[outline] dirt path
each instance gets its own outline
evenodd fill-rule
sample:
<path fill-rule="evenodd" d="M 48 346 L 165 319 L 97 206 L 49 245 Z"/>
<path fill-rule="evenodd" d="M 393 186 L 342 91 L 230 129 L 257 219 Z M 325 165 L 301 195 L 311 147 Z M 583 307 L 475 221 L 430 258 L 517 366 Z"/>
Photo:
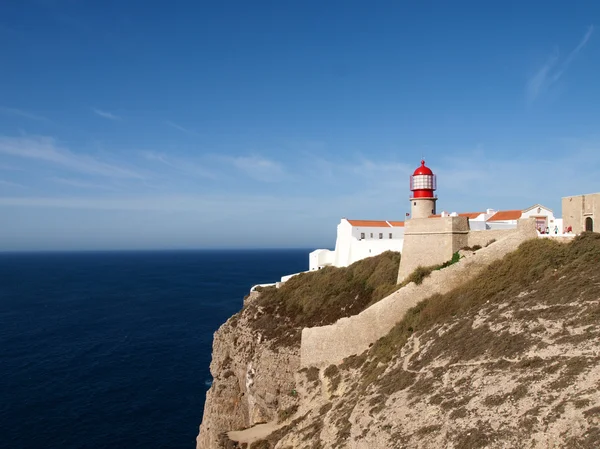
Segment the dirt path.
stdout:
<path fill-rule="evenodd" d="M 238 431 L 232 431 L 228 432 L 228 436 L 231 440 L 236 441 L 240 443 L 247 443 L 249 444 L 257 440 L 263 439 L 281 426 L 275 421 L 264 423 L 265 424 L 259 424 L 247 429 Z"/>

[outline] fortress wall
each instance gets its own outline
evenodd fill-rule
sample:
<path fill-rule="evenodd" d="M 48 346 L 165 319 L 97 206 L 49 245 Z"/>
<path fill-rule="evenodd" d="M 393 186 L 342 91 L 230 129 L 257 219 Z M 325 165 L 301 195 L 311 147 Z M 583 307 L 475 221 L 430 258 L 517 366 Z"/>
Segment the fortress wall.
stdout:
<path fill-rule="evenodd" d="M 377 340 L 387 334 L 396 323 L 402 319 L 407 310 L 428 297 L 436 293 L 442 294 L 450 291 L 464 282 L 473 278 L 492 262 L 500 259 L 517 248 L 523 241 L 537 237 L 534 219 L 519 220 L 517 230 L 491 245 L 480 250 L 445 269 L 433 272 L 420 286 L 412 283 L 395 292 L 357 315 L 341 319 L 331 325 L 303 329 L 301 344 L 301 366 L 326 366 L 333 363 L 340 363 L 344 358 L 361 353 Z"/>
<path fill-rule="evenodd" d="M 467 242 L 467 246 L 472 247 L 476 245 L 483 247 L 487 245 L 490 240 L 499 240 L 509 235 L 517 232 L 517 228 L 513 229 L 489 230 L 484 230 L 470 231 L 468 235 Z"/>
<path fill-rule="evenodd" d="M 468 221 L 466 217 L 441 217 L 439 218 L 411 219 L 405 223 L 405 237 L 402 252 L 402 257 L 399 269 L 398 282 L 399 284 L 419 266 L 429 266 L 443 263 L 451 259 L 454 252 L 467 245 Z"/>

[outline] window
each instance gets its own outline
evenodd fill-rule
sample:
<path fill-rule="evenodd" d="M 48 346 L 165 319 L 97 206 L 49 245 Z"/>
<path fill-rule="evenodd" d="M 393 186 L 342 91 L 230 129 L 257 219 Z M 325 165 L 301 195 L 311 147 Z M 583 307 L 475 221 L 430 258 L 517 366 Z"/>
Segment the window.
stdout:
<path fill-rule="evenodd" d="M 379 239 L 383 239 L 383 233 L 379 233 Z"/>
<path fill-rule="evenodd" d="M 373 233 L 370 233 L 370 238 L 373 238 Z"/>
<path fill-rule="evenodd" d="M 361 233 L 360 236 L 361 241 L 363 239 L 365 239 L 365 233 Z"/>
<path fill-rule="evenodd" d="M 389 239 L 392 239 L 392 233 L 389 233 Z"/>

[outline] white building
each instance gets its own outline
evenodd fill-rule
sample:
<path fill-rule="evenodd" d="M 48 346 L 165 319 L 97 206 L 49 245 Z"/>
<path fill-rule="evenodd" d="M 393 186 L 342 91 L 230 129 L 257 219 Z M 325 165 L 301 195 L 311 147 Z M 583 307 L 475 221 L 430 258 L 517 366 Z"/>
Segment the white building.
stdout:
<path fill-rule="evenodd" d="M 563 219 L 555 217 L 552 210 L 540 204 L 537 204 L 523 211 L 521 218 L 528 218 L 533 217 L 536 221 L 536 227 L 540 230 L 544 230 L 544 234 L 547 227 L 549 234 L 563 234 Z"/>
<path fill-rule="evenodd" d="M 388 250 L 401 252 L 404 236 L 404 221 L 350 220 L 343 218 L 338 225 L 335 250 L 317 249 L 309 254 L 309 270 L 313 271 L 328 266 L 344 267 L 362 259 L 380 254 Z"/>
<path fill-rule="evenodd" d="M 337 227 L 335 250 L 318 249 L 309 253 L 309 271 L 317 270 L 326 266 L 344 267 L 362 259 L 380 254 L 388 250 L 401 252 L 404 239 L 404 221 L 350 220 L 343 218 Z M 471 230 L 516 229 L 518 219 L 522 218 L 535 217 L 538 229 L 545 232 L 547 227 L 550 235 L 563 234 L 562 219 L 554 217 L 553 210 L 538 204 L 524 210 L 510 210 L 498 211 L 491 208 L 481 212 L 455 213 L 443 212 L 429 217 L 454 216 L 465 216 L 469 218 L 469 226 Z"/>

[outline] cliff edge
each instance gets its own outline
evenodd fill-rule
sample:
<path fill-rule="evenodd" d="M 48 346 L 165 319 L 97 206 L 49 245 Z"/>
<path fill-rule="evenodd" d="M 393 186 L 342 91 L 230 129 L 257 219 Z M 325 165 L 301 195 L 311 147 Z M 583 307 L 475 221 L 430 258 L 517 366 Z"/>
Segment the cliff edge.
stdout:
<path fill-rule="evenodd" d="M 298 274 L 279 287 L 259 288 L 245 298 L 242 310 L 222 325 L 214 335 L 211 368 L 213 382 L 207 394 L 203 418 L 197 441 L 197 448 L 208 449 L 231 447 L 227 432 L 246 428 L 265 423 L 277 422 L 293 414 L 299 403 L 296 377 L 300 366 L 300 336 L 303 328 L 333 323 L 340 318 L 355 315 L 397 288 L 395 282 L 400 257 L 398 253 L 387 252 L 378 256 L 361 261 L 348 268 L 327 268 L 315 272 Z"/>
<path fill-rule="evenodd" d="M 215 381 L 209 392 L 198 444 L 199 448 L 368 448 L 495 448 L 516 447 L 539 448 L 561 447 L 600 448 L 600 234 L 585 233 L 567 244 L 545 239 L 530 239 L 500 260 L 493 261 L 476 275 L 445 293 L 433 294 L 416 305 L 384 336 L 360 354 L 345 358 L 341 363 L 300 368 L 299 349 L 289 334 L 260 341 L 256 335 L 260 312 L 268 309 L 272 320 L 288 321 L 290 333 L 301 320 L 285 313 L 302 310 L 286 304 L 286 291 L 277 291 L 279 306 L 268 303 L 269 292 L 250 298 L 242 312 L 216 332 L 212 368 Z M 378 300 L 376 295 L 358 306 L 349 306 L 354 316 Z M 250 438 L 258 421 L 271 423 L 267 430 Z M 302 284 L 287 286 L 298 290 L 320 282 L 306 276 Z M 252 372 L 256 365 L 264 369 L 262 386 L 250 381 L 258 379 L 258 371 Z M 266 393 L 268 384 L 277 385 L 270 402 Z M 331 284 L 324 297 L 330 298 L 337 288 Z M 350 304 L 357 297 L 341 293 Z M 250 429 L 227 436 L 224 431 Z M 381 287 L 380 295 L 389 293 L 390 286 Z M 351 275 L 337 279 L 353 281 Z M 371 294 L 379 288 L 372 283 Z M 286 363 L 288 370 L 279 372 Z"/>

